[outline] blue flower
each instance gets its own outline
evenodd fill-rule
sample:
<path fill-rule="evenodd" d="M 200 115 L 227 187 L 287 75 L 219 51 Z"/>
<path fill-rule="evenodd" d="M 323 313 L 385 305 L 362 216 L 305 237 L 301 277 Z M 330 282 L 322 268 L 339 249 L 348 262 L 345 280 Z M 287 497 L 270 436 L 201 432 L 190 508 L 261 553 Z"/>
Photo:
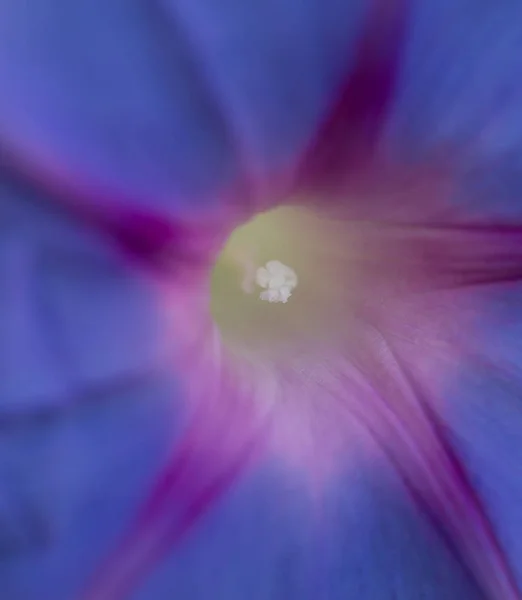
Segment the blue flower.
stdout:
<path fill-rule="evenodd" d="M 463 6 L 423 3 L 305 2 L 128 2 L 117 0 L 69 4 L 56 0 L 37 6 L 5 1 L 0 13 L 0 139 L 3 155 L 4 284 L 1 403 L 7 433 L 3 545 L 8 556 L 1 577 L 9 599 L 238 598 L 518 598 L 516 548 L 473 464 L 488 465 L 476 444 L 459 438 L 459 431 L 488 436 L 465 421 L 474 402 L 459 387 L 479 369 L 513 379 L 513 364 L 475 348 L 481 338 L 498 339 L 497 322 L 504 330 L 516 323 L 498 309 L 498 287 L 517 286 L 521 275 L 521 228 L 508 193 L 488 207 L 488 186 L 495 188 L 519 139 L 511 130 L 510 99 L 514 94 L 506 48 L 518 50 L 516 7 L 485 8 L 473 17 L 473 31 Z M 484 53 L 486 35 L 494 36 L 499 84 L 465 53 L 456 67 L 443 53 L 464 34 Z M 503 168 L 490 168 L 494 146 Z M 468 183 L 486 179 L 477 192 Z M 470 80 L 458 97 L 460 78 Z M 513 440 L 519 430 L 512 415 Z"/>

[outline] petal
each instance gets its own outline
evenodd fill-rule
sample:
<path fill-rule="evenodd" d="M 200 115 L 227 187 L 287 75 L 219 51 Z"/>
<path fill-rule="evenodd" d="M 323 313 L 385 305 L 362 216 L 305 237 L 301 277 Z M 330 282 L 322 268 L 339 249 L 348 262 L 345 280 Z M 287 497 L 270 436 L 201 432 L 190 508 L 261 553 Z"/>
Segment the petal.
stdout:
<path fill-rule="evenodd" d="M 0 86 L 4 91 L 0 105 L 0 133 L 12 167 L 55 192 L 62 189 L 65 202 L 99 208 L 133 209 L 162 216 L 186 216 L 199 208 L 210 211 L 232 191 L 244 200 L 252 193 L 244 183 L 251 169 L 266 175 L 295 161 L 295 155 L 305 145 L 349 65 L 350 53 L 362 20 L 362 2 L 334 2 L 326 5 L 320 0 L 281 2 L 257 0 L 246 5 L 238 0 L 221 3 L 217 12 L 213 2 L 163 0 L 156 2 L 113 0 L 83 1 L 72 5 L 62 0 L 48 0 L 35 9 L 14 0 L 8 0 L 0 7 Z M 276 48 L 284 48 L 284 60 L 273 59 Z"/>

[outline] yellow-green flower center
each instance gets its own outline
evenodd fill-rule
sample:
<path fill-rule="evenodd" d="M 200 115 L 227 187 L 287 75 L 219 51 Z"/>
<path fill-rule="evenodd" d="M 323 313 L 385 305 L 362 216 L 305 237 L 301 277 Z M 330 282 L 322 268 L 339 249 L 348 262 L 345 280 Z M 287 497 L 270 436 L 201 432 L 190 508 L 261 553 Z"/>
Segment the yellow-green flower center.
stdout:
<path fill-rule="evenodd" d="M 344 258 L 346 251 L 345 236 L 331 227 L 333 221 L 320 217 L 308 209 L 295 207 L 282 207 L 262 214 L 235 230 L 230 237 L 217 262 L 212 275 L 211 290 L 211 312 L 224 341 L 230 349 L 246 356 L 251 354 L 267 359 L 278 358 L 288 352 L 307 351 L 326 338 L 330 338 L 347 311 L 343 302 L 346 298 L 346 279 L 349 275 L 343 265 L 335 264 L 335 253 Z M 337 271 L 340 267 L 343 271 L 340 280 Z"/>

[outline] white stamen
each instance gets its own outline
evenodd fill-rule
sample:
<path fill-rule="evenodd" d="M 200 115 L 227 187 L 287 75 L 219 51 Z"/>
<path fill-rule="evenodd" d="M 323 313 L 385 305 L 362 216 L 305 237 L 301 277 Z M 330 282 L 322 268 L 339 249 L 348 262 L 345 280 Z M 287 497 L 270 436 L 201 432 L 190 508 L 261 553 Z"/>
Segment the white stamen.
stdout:
<path fill-rule="evenodd" d="M 276 260 L 272 260 L 267 262 L 265 267 L 258 268 L 256 272 L 256 281 L 257 285 L 267 290 L 260 293 L 260 299 L 273 303 L 281 302 L 286 304 L 292 293 L 293 289 L 297 286 L 298 280 L 296 273 L 291 268 Z"/>

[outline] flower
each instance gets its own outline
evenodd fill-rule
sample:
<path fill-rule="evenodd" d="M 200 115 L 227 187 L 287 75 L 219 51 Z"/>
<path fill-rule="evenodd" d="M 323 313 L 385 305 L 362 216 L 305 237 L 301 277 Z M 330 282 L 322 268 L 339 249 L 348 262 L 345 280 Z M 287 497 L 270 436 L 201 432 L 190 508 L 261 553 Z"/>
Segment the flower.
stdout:
<path fill-rule="evenodd" d="M 212 2 L 157 3 L 142 12 L 133 3 L 76 2 L 58 19 L 44 2 L 35 12 L 24 3 L 6 1 L 0 10 L 9 34 L 2 37 L 0 76 L 5 84 L 0 106 L 8 230 L 14 222 L 22 240 L 8 247 L 4 282 L 14 272 L 31 272 L 40 259 L 49 266 L 40 312 L 49 318 L 35 327 L 35 343 L 22 317 L 34 305 L 26 300 L 39 287 L 18 276 L 19 289 L 7 299 L 9 365 L 18 363 L 3 399 L 11 396 L 10 386 L 40 398 L 71 396 L 76 384 L 120 382 L 146 354 L 120 362 L 122 347 L 140 344 L 132 334 L 103 348 L 94 334 L 95 353 L 87 342 L 92 329 L 109 327 L 92 292 L 91 279 L 110 292 L 99 299 L 109 314 L 122 314 L 120 332 L 143 310 L 143 303 L 126 312 L 126 292 L 119 268 L 104 270 L 98 264 L 107 259 L 105 243 L 115 241 L 146 266 L 170 321 L 164 337 L 176 343 L 176 356 L 172 356 L 172 370 L 181 379 L 188 427 L 133 525 L 88 592 L 96 597 L 114 600 L 124 596 L 171 548 L 179 549 L 199 524 L 263 460 L 273 472 L 279 469 L 287 485 L 296 485 L 306 506 L 305 521 L 312 521 L 323 537 L 311 536 L 315 567 L 327 552 L 330 529 L 342 528 L 342 522 L 325 523 L 321 512 L 348 467 L 351 486 L 371 471 L 377 481 L 390 476 L 391 463 L 414 500 L 489 598 L 518 598 L 505 546 L 475 482 L 463 463 L 443 419 L 456 408 L 443 405 L 446 391 L 475 341 L 480 320 L 488 308 L 488 283 L 520 280 L 520 226 L 482 219 L 470 209 L 457 210 L 452 200 L 457 149 L 449 148 L 446 156 L 402 160 L 395 148 L 384 148 L 384 122 L 395 87 L 402 16 L 397 10 L 369 16 L 379 35 L 367 36 L 359 53 L 358 67 L 350 72 L 349 85 L 303 156 L 293 156 L 297 144 L 287 144 L 284 152 L 244 141 L 266 125 L 262 117 L 252 119 L 233 93 L 224 94 L 218 77 L 207 68 L 196 83 L 196 93 L 172 84 L 172 73 L 185 73 L 197 36 L 176 14 L 174 35 L 164 35 L 173 4 L 191 14 L 212 10 Z M 328 36 L 306 36 L 299 53 L 310 52 L 298 65 L 320 74 L 309 79 L 318 87 L 335 78 L 320 50 L 330 46 Z M 208 194 L 206 202 L 191 212 L 190 184 L 205 188 L 214 159 L 234 182 L 228 194 Z M 202 34 L 213 41 L 212 57 L 236 64 L 230 73 L 245 84 L 252 103 L 272 107 L 244 74 L 238 76 L 235 56 L 223 59 L 226 48 L 212 19 L 207 19 Z M 201 102 L 209 88 L 221 90 L 213 102 L 225 106 L 231 131 L 227 130 L 222 143 L 206 133 L 224 126 L 212 108 L 193 128 L 183 126 L 208 98 Z M 77 256 L 57 274 L 55 253 L 42 253 L 33 264 L 35 242 L 61 242 Z M 299 69 L 281 96 L 297 113 L 307 113 Z M 60 218 L 47 218 L 57 203 L 75 211 L 67 227 L 53 227 Z M 349 546 L 376 558 L 365 526 Z M 77 238 L 93 234 L 103 249 L 93 270 L 89 244 Z M 63 463 L 79 479 L 95 469 L 86 458 L 83 471 L 80 464 Z M 29 492 L 45 480 L 58 481 L 53 461 Z M 273 37 L 280 42 L 294 21 L 286 20 Z M 114 360 L 109 378 L 98 377 L 100 365 Z M 81 296 L 93 304 L 93 313 L 74 306 Z M 76 287 L 76 275 L 84 267 L 89 285 Z M 26 363 L 38 377 L 23 387 Z M 414 573 L 417 537 L 405 571 Z M 231 145 L 241 166 L 239 174 L 228 159 Z M 57 500 L 60 525 L 72 518 Z M 481 135 L 491 138 L 500 125 L 497 120 Z M 332 54 L 344 54 L 346 44 L 332 44 Z M 344 19 L 338 39 L 349 39 Z M 139 414 L 129 427 L 139 435 Z M 353 520 L 359 522 L 365 506 L 358 506 Z M 241 38 L 249 28 L 238 18 Z M 505 330 L 513 328 L 508 319 L 499 322 Z M 274 3 L 275 11 L 294 4 Z M 379 462 L 379 453 L 387 457 L 387 466 Z M 83 453 L 83 433 L 76 447 Z M 78 493 L 74 502 L 88 504 Z M 273 505 L 284 501 L 274 493 Z"/>
<path fill-rule="evenodd" d="M 520 277 L 519 229 L 486 225 L 458 213 L 451 207 L 452 176 L 448 160 L 429 171 L 382 159 L 376 147 L 396 76 L 397 52 L 391 52 L 383 63 L 376 59 L 373 34 L 361 45 L 361 58 L 339 103 L 294 172 L 263 188 L 264 197 L 248 209 L 224 210 L 226 216 L 209 222 L 208 231 L 200 222 L 184 224 L 175 230 L 174 243 L 161 258 L 175 263 L 177 280 L 159 283 L 165 304 L 172 312 L 172 331 L 179 343 L 176 365 L 184 375 L 186 398 L 192 413 L 192 424 L 140 514 L 139 519 L 93 587 L 96 598 L 120 598 L 172 544 L 176 544 L 260 454 L 269 454 L 295 477 L 304 477 L 312 494 L 321 495 L 335 476 L 338 463 L 350 458 L 349 424 L 356 421 L 368 430 L 394 464 L 412 495 L 438 526 L 490 598 L 514 599 L 519 597 L 510 568 L 484 508 L 449 441 L 438 414 L 437 393 L 452 375 L 451 357 L 458 361 L 461 336 L 470 335 L 475 323 L 467 321 L 466 307 L 481 300 L 473 286 Z M 449 326 L 458 319 L 460 332 L 455 336 Z M 128 229 L 120 237 L 128 242 Z"/>

